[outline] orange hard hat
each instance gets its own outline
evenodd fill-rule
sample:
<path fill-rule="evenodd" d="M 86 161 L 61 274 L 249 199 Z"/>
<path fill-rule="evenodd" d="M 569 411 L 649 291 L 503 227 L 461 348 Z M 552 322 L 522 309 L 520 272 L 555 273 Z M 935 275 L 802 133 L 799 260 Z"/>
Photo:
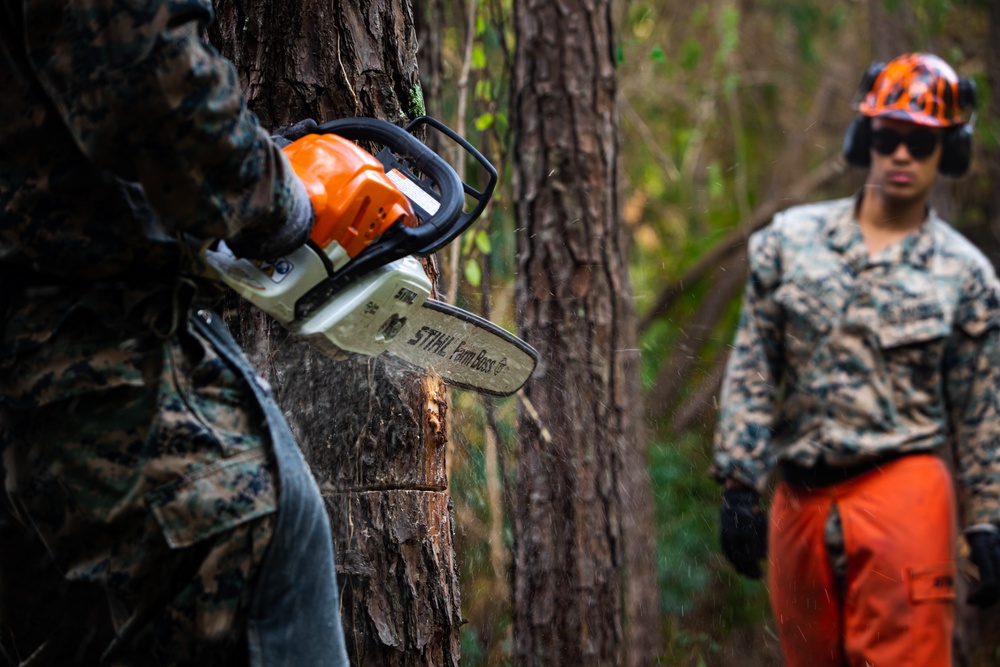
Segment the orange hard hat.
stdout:
<path fill-rule="evenodd" d="M 880 70 L 858 106 L 858 112 L 869 117 L 888 117 L 934 127 L 948 127 L 969 121 L 965 114 L 962 86 L 960 79 L 951 66 L 937 56 L 924 53 L 911 53 L 902 55 L 889 62 Z"/>

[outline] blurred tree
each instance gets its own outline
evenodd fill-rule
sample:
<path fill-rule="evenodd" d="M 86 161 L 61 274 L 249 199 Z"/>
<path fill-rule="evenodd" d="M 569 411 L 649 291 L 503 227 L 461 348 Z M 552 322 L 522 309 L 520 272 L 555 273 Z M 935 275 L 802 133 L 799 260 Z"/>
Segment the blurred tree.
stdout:
<path fill-rule="evenodd" d="M 650 533 L 652 507 L 641 425 L 635 321 L 627 266 L 628 248 L 620 221 L 614 28 L 610 0 L 560 3 L 520 0 L 514 3 L 516 56 L 513 88 L 514 182 L 519 262 L 517 289 L 519 331 L 541 352 L 541 369 L 525 390 L 528 407 L 519 414 L 515 512 L 514 655 L 515 664 L 646 665 L 654 658 L 659 638 L 653 582 L 653 544 L 641 539 Z"/>

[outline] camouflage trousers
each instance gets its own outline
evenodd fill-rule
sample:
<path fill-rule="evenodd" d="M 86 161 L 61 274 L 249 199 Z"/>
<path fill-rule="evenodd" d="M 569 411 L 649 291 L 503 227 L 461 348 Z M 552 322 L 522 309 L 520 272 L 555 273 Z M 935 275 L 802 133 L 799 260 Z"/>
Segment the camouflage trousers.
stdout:
<path fill-rule="evenodd" d="M 25 665 L 261 665 L 347 665 L 339 621 L 331 538 L 321 498 L 280 413 L 217 317 L 205 309 L 169 337 L 113 331 L 85 311 L 72 317 L 47 344 L 6 364 L 0 376 L 0 438 L 6 490 L 0 510 L 0 664 Z"/>

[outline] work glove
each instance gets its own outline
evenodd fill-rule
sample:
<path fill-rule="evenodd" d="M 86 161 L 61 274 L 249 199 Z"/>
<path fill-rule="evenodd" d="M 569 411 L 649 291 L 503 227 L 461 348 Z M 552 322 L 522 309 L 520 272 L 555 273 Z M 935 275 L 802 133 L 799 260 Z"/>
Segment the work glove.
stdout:
<path fill-rule="evenodd" d="M 280 128 L 274 131 L 271 138 L 279 148 L 283 148 L 298 139 L 308 134 L 313 134 L 318 132 L 318 125 L 316 121 L 312 119 L 306 119 L 289 126 Z"/>
<path fill-rule="evenodd" d="M 226 244 L 236 257 L 260 260 L 273 260 L 291 253 L 307 241 L 314 223 L 315 216 L 309 193 L 300 178 L 293 177 L 289 178 L 290 191 L 288 195 L 292 200 L 291 210 L 284 224 L 279 229 L 265 229 L 245 228 L 227 240 Z M 314 120 L 306 119 L 293 125 L 276 130 L 271 139 L 279 148 L 283 148 L 297 138 L 316 131 L 318 126 Z"/>
<path fill-rule="evenodd" d="M 971 552 L 971 561 L 979 568 L 979 586 L 967 596 L 968 604 L 980 607 L 987 607 L 996 603 L 1000 597 L 1000 533 L 990 530 L 973 530 L 967 531 L 966 536 Z"/>
<path fill-rule="evenodd" d="M 300 179 L 292 174 L 290 179 L 292 207 L 288 217 L 280 228 L 265 230 L 244 228 L 228 239 L 225 243 L 237 257 L 259 260 L 273 260 L 289 254 L 307 242 L 314 222 L 314 214 L 309 195 Z"/>
<path fill-rule="evenodd" d="M 750 578 L 757 579 L 761 576 L 760 560 L 767 557 L 767 516 L 761 508 L 758 493 L 749 487 L 725 489 L 720 518 L 720 533 L 722 550 L 727 559 L 739 573 Z"/>

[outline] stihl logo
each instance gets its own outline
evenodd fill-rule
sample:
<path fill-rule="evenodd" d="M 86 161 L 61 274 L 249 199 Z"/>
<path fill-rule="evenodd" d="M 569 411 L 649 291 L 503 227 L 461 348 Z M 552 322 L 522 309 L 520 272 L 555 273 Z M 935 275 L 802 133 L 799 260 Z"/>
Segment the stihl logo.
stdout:
<path fill-rule="evenodd" d="M 395 297 L 396 300 L 412 305 L 417 295 L 417 293 L 404 287 L 400 288 Z"/>
<path fill-rule="evenodd" d="M 435 353 L 439 356 L 443 357 L 446 355 L 448 347 L 454 339 L 454 337 L 443 333 L 435 329 L 423 325 L 420 330 L 415 333 L 413 338 L 407 341 L 408 345 L 416 346 L 423 350 Z"/>

